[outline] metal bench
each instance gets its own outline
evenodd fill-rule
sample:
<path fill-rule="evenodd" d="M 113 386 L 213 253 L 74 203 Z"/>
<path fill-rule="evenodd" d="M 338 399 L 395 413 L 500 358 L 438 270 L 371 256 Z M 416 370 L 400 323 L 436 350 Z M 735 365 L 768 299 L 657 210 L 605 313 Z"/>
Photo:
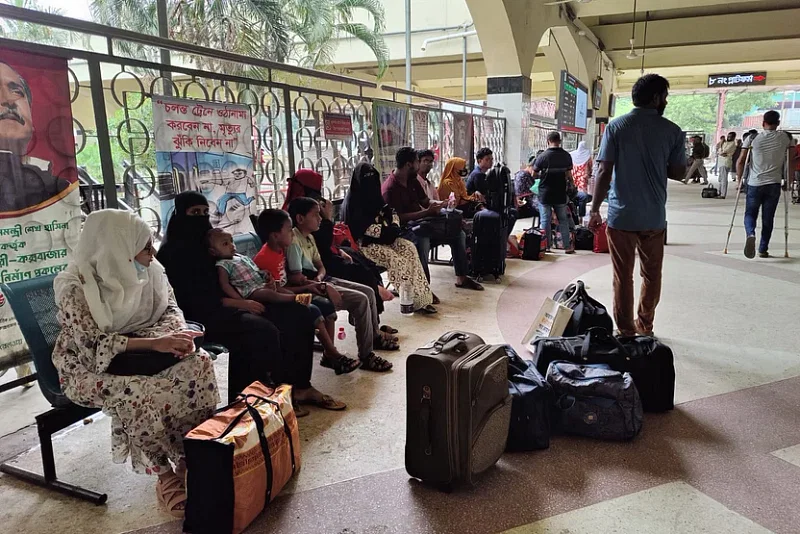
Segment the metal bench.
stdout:
<path fill-rule="evenodd" d="M 35 417 L 41 449 L 43 475 L 22 469 L 7 463 L 0 464 L 1 472 L 42 487 L 50 489 L 100 505 L 106 502 L 108 496 L 57 479 L 52 441 L 52 435 L 98 412 L 99 408 L 86 408 L 72 403 L 61 390 L 58 373 L 52 362 L 52 350 L 61 328 L 58 322 L 53 283 L 55 274 L 0 286 L 13 311 L 30 351 L 36 370 L 36 374 L 41 391 L 53 408 Z M 214 357 L 228 351 L 224 346 L 207 343 L 202 347 Z"/>
<path fill-rule="evenodd" d="M 41 449 L 43 476 L 6 463 L 0 465 L 0 472 L 39 486 L 50 489 L 100 505 L 106 502 L 108 496 L 57 479 L 52 439 L 53 434 L 96 413 L 100 409 L 81 407 L 71 402 L 61 390 L 58 374 L 51 359 L 54 344 L 60 331 L 53 287 L 54 274 L 14 283 L 2 285 L 2 291 L 11 306 L 17 321 L 30 350 L 37 373 L 38 383 L 45 398 L 51 403 L 52 409 L 35 417 Z"/>

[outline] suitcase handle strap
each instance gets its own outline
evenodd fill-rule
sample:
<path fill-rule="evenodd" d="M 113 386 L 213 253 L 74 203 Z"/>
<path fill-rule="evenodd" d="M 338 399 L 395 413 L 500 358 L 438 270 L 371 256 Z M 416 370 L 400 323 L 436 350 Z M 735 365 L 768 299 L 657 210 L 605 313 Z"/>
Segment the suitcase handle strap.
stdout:
<path fill-rule="evenodd" d="M 609 333 L 605 328 L 597 327 L 589 328 L 584 338 L 581 348 L 581 356 L 585 358 L 591 351 L 591 347 L 593 343 L 611 342 L 620 352 L 623 357 L 629 358 L 629 354 L 626 348 L 620 343 L 618 339 Z"/>
<path fill-rule="evenodd" d="M 270 399 L 254 394 L 249 394 L 245 397 L 252 397 L 272 405 L 275 407 L 275 412 L 280 415 L 283 425 L 285 434 L 288 440 L 290 446 L 290 450 L 292 469 L 292 475 L 294 475 L 296 470 L 296 465 L 295 458 L 293 437 L 288 422 L 281 412 L 280 404 Z"/>
<path fill-rule="evenodd" d="M 429 386 L 423 386 L 422 391 L 420 418 L 421 433 L 423 438 L 424 450 L 425 454 L 429 457 L 432 453 L 431 424 L 431 391 Z"/>
<path fill-rule="evenodd" d="M 271 459 L 271 455 L 268 442 L 264 432 L 264 425 L 259 413 L 253 405 L 245 398 L 244 400 L 247 413 L 249 413 L 254 422 L 262 451 L 267 478 L 265 502 L 265 506 L 269 504 L 271 500 L 274 473 Z"/>

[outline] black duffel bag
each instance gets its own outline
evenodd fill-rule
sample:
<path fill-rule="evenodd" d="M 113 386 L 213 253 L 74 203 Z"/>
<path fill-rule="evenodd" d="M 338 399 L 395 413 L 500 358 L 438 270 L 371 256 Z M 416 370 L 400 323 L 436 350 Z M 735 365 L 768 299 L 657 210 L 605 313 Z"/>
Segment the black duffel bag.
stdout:
<path fill-rule="evenodd" d="M 553 299 L 573 310 L 572 317 L 564 331 L 563 336 L 574 336 L 586 333 L 591 328 L 599 327 L 609 331 L 613 331 L 613 321 L 604 305 L 589 296 L 582 281 L 578 280 L 575 284 L 569 284 L 566 288 L 555 293 Z M 546 373 L 546 367 L 542 374 Z"/>
<path fill-rule="evenodd" d="M 521 358 L 511 346 L 505 345 L 508 362 L 508 371 L 509 393 L 512 398 L 511 418 L 506 448 L 508 452 L 528 451 L 549 448 L 551 431 L 551 413 L 554 401 L 552 388 L 532 363 Z"/>
<path fill-rule="evenodd" d="M 451 210 L 443 210 L 442 214 L 423 218 L 409 223 L 409 227 L 417 236 L 421 237 L 430 238 L 434 242 L 446 243 L 454 240 L 458 238 L 463 226 L 463 211 L 456 209 Z"/>
<path fill-rule="evenodd" d="M 644 410 L 648 412 L 659 412 L 674 409 L 675 374 L 672 349 L 653 338 L 644 336 L 616 338 L 603 328 L 592 328 L 585 334 L 572 337 L 563 337 L 541 338 L 534 341 L 535 363 L 540 373 L 545 374 L 550 363 L 554 361 L 563 360 L 579 363 L 594 364 L 598 363 L 607 364 L 616 371 L 630 373 L 639 392 Z"/>

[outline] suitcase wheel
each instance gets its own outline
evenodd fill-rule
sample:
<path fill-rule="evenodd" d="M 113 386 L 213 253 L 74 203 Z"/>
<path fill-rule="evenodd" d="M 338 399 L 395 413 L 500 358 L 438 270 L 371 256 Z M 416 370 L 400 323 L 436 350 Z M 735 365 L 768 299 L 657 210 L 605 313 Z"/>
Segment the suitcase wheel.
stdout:
<path fill-rule="evenodd" d="M 498 275 L 496 276 L 495 277 L 495 282 L 496 284 L 500 284 L 502 280 L 501 278 L 502 277 Z"/>
<path fill-rule="evenodd" d="M 479 283 L 483 282 L 483 277 L 482 275 L 478 275 L 476 278 L 476 281 Z"/>

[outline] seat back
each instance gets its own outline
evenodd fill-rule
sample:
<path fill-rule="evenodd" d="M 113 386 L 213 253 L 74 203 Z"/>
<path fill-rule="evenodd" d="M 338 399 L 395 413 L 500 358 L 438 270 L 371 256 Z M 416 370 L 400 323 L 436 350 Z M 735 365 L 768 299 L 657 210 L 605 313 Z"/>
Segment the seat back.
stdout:
<path fill-rule="evenodd" d="M 53 284 L 55 274 L 8 284 L 2 284 L 1 288 L 13 311 L 18 324 L 27 343 L 37 372 L 38 382 L 43 394 L 54 407 L 62 407 L 71 404 L 61 390 L 58 373 L 52 362 L 52 352 L 57 337 L 61 329 L 58 319 Z"/>
<path fill-rule="evenodd" d="M 258 253 L 262 246 L 262 242 L 256 234 L 252 232 L 236 235 L 233 239 L 238 253 L 250 257 L 251 259 Z"/>

